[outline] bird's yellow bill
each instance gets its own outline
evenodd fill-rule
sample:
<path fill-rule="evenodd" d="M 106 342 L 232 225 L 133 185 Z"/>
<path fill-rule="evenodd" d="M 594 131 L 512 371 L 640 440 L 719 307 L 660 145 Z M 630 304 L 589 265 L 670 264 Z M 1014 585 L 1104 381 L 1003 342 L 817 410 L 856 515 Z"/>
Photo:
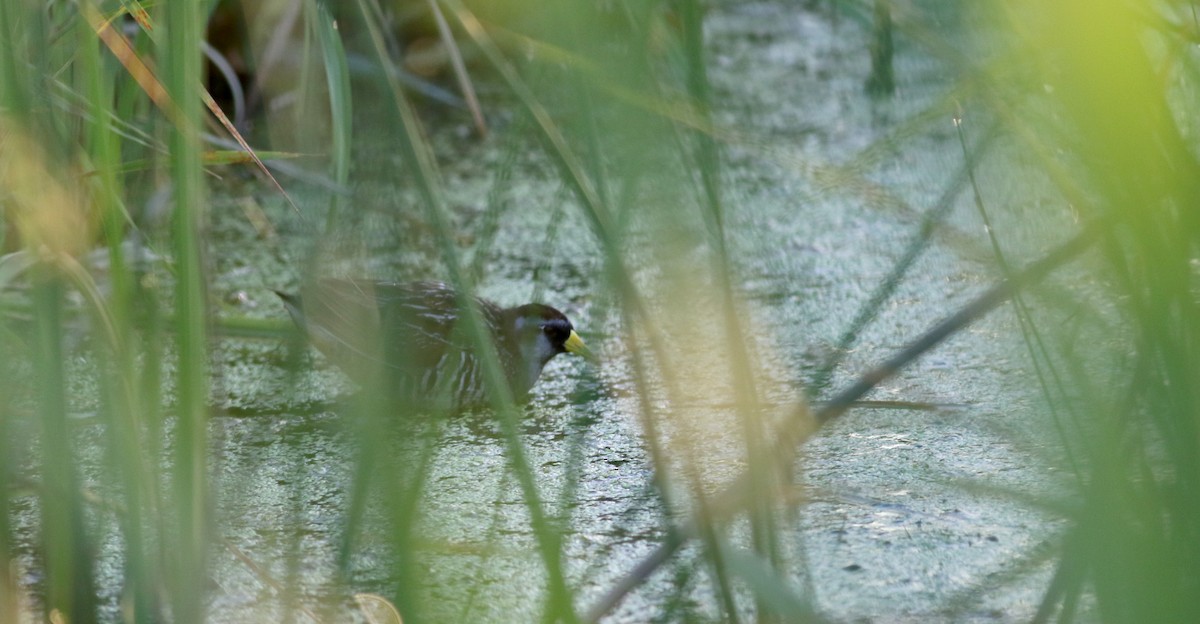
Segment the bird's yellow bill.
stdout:
<path fill-rule="evenodd" d="M 593 354 L 574 330 L 572 330 L 568 338 L 563 345 L 567 352 L 578 355 L 590 360 L 594 360 L 595 356 Z"/>

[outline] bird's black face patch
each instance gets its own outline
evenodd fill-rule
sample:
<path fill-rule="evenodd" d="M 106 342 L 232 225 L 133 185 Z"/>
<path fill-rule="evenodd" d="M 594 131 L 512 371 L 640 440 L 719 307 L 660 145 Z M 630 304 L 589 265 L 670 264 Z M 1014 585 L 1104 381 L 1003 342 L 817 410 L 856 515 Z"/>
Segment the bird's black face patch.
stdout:
<path fill-rule="evenodd" d="M 558 352 L 566 352 L 564 344 L 568 339 L 573 329 L 570 323 L 564 318 L 553 318 L 555 319 L 544 320 L 540 325 L 542 331 L 548 338 L 550 342 Z"/>

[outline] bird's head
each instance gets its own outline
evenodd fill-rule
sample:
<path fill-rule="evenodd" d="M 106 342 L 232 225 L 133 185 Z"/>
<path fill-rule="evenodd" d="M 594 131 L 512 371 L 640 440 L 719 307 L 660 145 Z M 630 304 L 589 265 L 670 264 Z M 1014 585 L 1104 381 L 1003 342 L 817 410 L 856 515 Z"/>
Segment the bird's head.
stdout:
<path fill-rule="evenodd" d="M 572 353 L 590 360 L 595 357 L 574 330 L 570 321 L 563 313 L 552 307 L 540 304 L 526 304 L 512 310 L 513 326 L 522 354 L 527 361 L 536 362 L 539 366 L 543 365 L 559 353 Z"/>

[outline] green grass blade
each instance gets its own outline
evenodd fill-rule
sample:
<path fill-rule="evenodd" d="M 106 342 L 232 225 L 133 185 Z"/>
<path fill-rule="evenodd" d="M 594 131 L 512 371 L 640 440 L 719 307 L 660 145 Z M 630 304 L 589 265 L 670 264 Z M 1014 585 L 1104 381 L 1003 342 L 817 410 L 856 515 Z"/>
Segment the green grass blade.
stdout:
<path fill-rule="evenodd" d="M 332 144 L 330 167 L 333 179 L 340 187 L 347 187 L 351 164 L 352 114 L 352 96 L 348 63 L 340 34 L 325 4 L 310 1 L 308 5 L 313 25 L 317 33 L 327 85 L 330 109 Z M 330 199 L 329 211 L 326 220 L 326 232 L 330 231 L 335 216 L 339 214 L 340 196 L 334 193 Z"/>
<path fill-rule="evenodd" d="M 204 18 L 196 2 L 171 2 L 164 5 L 166 34 L 159 42 L 166 87 L 179 113 L 170 129 L 171 177 L 174 203 L 171 227 L 172 253 L 176 267 L 175 306 L 175 346 L 178 356 L 174 467 L 175 508 L 178 515 L 177 531 L 172 536 L 176 541 L 177 564 L 172 581 L 172 612 L 177 622 L 198 623 L 205 619 L 205 590 L 208 583 L 207 553 L 210 540 L 209 512 L 211 503 L 208 480 L 208 372 L 206 275 L 202 257 L 202 232 L 205 210 L 199 130 L 201 65 L 200 39 Z"/>

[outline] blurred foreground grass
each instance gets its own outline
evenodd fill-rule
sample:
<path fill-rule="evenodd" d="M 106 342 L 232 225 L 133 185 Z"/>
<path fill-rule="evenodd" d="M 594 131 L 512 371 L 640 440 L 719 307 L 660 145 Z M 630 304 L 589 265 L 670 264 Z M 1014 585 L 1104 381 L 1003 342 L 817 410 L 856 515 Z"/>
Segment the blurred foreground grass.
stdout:
<path fill-rule="evenodd" d="M 0 621 L 204 621 L 212 590 L 208 560 L 224 538 L 211 481 L 209 426 L 213 328 L 254 325 L 213 314 L 209 198 L 247 169 L 264 188 L 333 188 L 321 209 L 296 207 L 313 245 L 294 267 L 308 279 L 349 253 L 320 243 L 357 209 L 344 199 L 356 172 L 374 165 L 353 160 L 355 132 L 391 133 L 418 201 L 395 210 L 436 252 L 437 273 L 468 291 L 484 276 L 480 257 L 466 258 L 425 126 L 469 109 L 474 133 L 503 132 L 487 122 L 510 115 L 534 135 L 590 230 L 574 233 L 599 250 L 601 271 L 588 279 L 613 304 L 630 368 L 657 496 L 689 519 L 664 526 L 665 545 L 698 541 L 720 620 L 820 620 L 811 598 L 793 580 L 780 518 L 796 497 L 791 475 L 802 442 L 818 425 L 799 401 L 764 418 L 764 361 L 754 350 L 729 237 L 722 150 L 768 144 L 715 121 L 704 29 L 707 9 L 696 0 L 561 3 L 359 2 L 42 2 L 0 3 L 0 364 Z M 1127 2 L 996 3 L 970 10 L 936 3 L 834 2 L 817 14 L 826 19 L 876 20 L 874 62 L 887 64 L 893 37 L 955 70 L 945 98 L 848 164 L 812 168 L 813 179 L 855 196 L 876 192 L 855 167 L 905 145 L 929 119 L 988 120 L 1055 184 L 1057 207 L 1098 233 L 1094 251 L 1068 273 L 1101 294 L 1030 295 L 1014 301 L 1045 405 L 1075 468 L 1075 496 L 1037 502 L 1071 521 L 1056 548 L 1056 570 L 1034 619 L 1200 622 L 1200 313 L 1200 181 L 1195 138 L 1198 24 L 1192 4 Z M 544 621 L 602 617 L 675 550 L 662 548 L 595 605 L 586 603 L 564 573 L 563 524 L 549 509 L 519 435 L 521 414 L 499 383 L 492 361 L 495 413 L 545 573 Z M 705 452 L 661 437 L 663 423 L 687 423 L 688 399 L 734 405 L 746 473 L 737 496 L 714 496 L 703 480 Z M 370 492 L 389 486 L 376 475 L 391 412 L 368 387 L 354 406 L 359 455 L 340 562 L 344 572 Z M 114 486 L 99 496 L 82 483 L 73 404 L 95 405 L 104 436 L 92 441 Z M 386 507 L 397 553 L 415 549 L 423 483 L 420 472 Z M 423 620 L 417 566 L 400 555 L 393 601 L 409 623 Z M 908 267 L 902 260 L 845 334 L 844 349 L 887 301 Z M 1020 234 L 989 228 L 995 261 L 1008 278 L 1033 259 L 1006 254 Z M 9 510 L 31 492 L 41 513 L 37 536 L 16 535 Z M 288 613 L 340 622 L 347 604 L 311 605 L 293 596 Z M 16 542 L 38 543 L 33 571 L 9 565 Z M 986 30 L 995 48 L 961 46 L 955 28 Z M 118 567 L 120 598 L 100 595 L 96 574 Z M 354 114 L 362 93 L 389 98 L 378 116 Z M 735 515 L 749 519 L 750 543 L 733 543 L 728 528 Z M 99 524 L 119 527 L 119 554 L 98 544 Z M 96 383 L 80 385 L 70 360 L 95 362 Z M 914 237 L 913 256 L 929 246 L 933 217 Z M 248 144 L 282 160 L 267 166 L 239 150 Z M 474 249 L 486 254 L 496 229 L 484 227 Z M 977 194 L 974 203 L 984 216 L 1005 210 Z M 664 310 L 683 315 L 676 323 L 658 323 Z M 498 201 L 484 221 L 505 218 Z M 987 155 L 966 157 L 970 173 Z"/>

